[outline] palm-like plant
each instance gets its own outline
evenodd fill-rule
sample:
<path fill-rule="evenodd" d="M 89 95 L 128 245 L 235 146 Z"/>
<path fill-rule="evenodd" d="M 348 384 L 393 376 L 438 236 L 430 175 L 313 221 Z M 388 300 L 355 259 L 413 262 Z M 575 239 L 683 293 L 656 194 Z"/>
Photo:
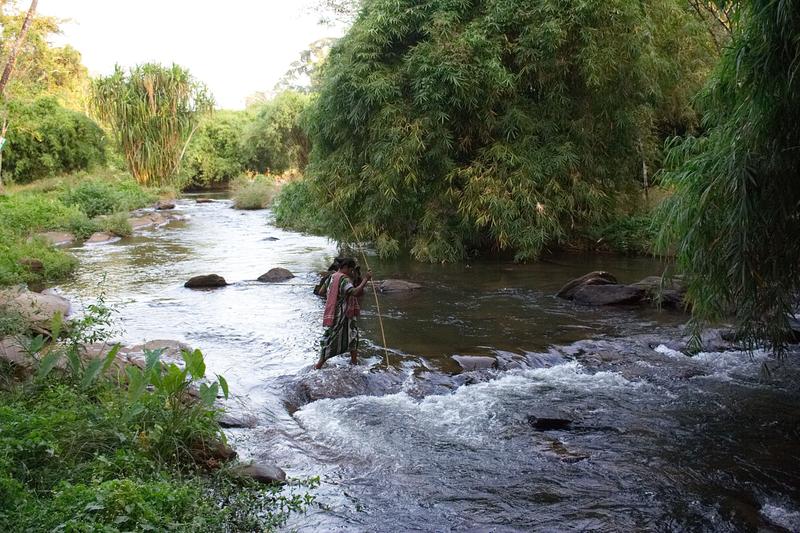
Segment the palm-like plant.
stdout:
<path fill-rule="evenodd" d="M 131 172 L 140 184 L 147 185 L 151 184 L 158 185 L 166 183 L 177 173 L 186 145 L 195 129 L 201 115 L 212 109 L 213 101 L 204 85 L 193 78 L 187 70 L 177 65 L 169 67 L 150 63 L 132 68 L 127 74 L 118 66 L 112 75 L 96 79 L 92 86 L 92 105 L 98 117 L 109 124 L 114 133 Z"/>

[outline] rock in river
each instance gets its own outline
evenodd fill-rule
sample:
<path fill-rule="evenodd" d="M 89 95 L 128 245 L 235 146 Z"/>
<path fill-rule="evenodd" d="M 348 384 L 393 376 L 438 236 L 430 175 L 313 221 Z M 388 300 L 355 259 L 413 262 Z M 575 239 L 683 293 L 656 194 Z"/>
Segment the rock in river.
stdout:
<path fill-rule="evenodd" d="M 176 204 L 174 202 L 166 200 L 159 200 L 155 206 L 156 211 L 157 210 L 169 210 L 174 209 Z"/>
<path fill-rule="evenodd" d="M 529 424 L 535 429 L 540 431 L 563 430 L 570 429 L 572 422 L 570 419 L 539 417 L 532 415 L 528 417 Z"/>
<path fill-rule="evenodd" d="M 387 279 L 380 282 L 378 287 L 380 292 L 388 293 L 391 292 L 404 292 L 416 290 L 422 288 L 422 285 L 416 283 L 395 279 Z"/>
<path fill-rule="evenodd" d="M 206 275 L 202 275 L 193 277 L 184 284 L 184 287 L 194 289 L 211 288 L 215 288 L 227 286 L 228 284 L 224 278 L 216 274 L 210 274 Z"/>
<path fill-rule="evenodd" d="M 608 272 L 602 271 L 593 271 L 579 278 L 572 280 L 563 286 L 557 293 L 558 297 L 570 300 L 574 298 L 576 292 L 582 287 L 592 285 L 599 285 L 618 284 L 617 280 L 613 275 Z"/>
<path fill-rule="evenodd" d="M 278 282 L 285 281 L 291 279 L 295 277 L 293 273 L 286 269 L 277 267 L 279 268 L 273 268 L 268 271 L 257 278 L 258 281 L 265 282 Z"/>
<path fill-rule="evenodd" d="M 282 483 L 286 481 L 286 473 L 280 468 L 276 466 L 265 464 L 253 463 L 248 465 L 242 465 L 234 468 L 234 472 L 242 477 L 249 477 L 259 482 L 268 484 L 277 483 Z"/>
<path fill-rule="evenodd" d="M 48 327 L 56 313 L 67 316 L 70 310 L 70 303 L 62 297 L 54 294 L 45 294 L 33 292 L 23 287 L 13 287 L 0 291 L 0 307 L 16 312 L 24 318 L 42 327 Z"/>
<path fill-rule="evenodd" d="M 71 244 L 75 241 L 75 237 L 72 233 L 51 231 L 52 232 L 45 232 L 37 234 L 38 236 L 42 237 L 49 242 L 55 246 L 62 246 Z"/>
<path fill-rule="evenodd" d="M 473 356 L 455 355 L 451 357 L 460 365 L 463 370 L 468 371 L 488 369 L 497 367 L 497 362 L 495 358 L 484 356 Z"/>
<path fill-rule="evenodd" d="M 85 244 L 92 245 L 108 244 L 114 242 L 121 240 L 119 237 L 110 233 L 104 232 L 97 232 L 92 234 L 86 242 L 85 240 Z"/>
<path fill-rule="evenodd" d="M 579 288 L 574 294 L 573 301 L 588 305 L 600 306 L 609 305 L 623 305 L 636 304 L 642 301 L 645 296 L 645 291 L 639 287 L 614 284 L 607 285 L 586 285 Z"/>

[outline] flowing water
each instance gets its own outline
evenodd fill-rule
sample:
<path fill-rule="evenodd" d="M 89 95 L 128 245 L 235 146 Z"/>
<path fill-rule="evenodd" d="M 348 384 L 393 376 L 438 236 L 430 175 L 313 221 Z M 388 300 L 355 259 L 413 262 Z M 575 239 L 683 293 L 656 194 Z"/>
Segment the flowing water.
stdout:
<path fill-rule="evenodd" d="M 323 238 L 283 231 L 271 225 L 268 211 L 234 211 L 226 199 L 203 205 L 186 200 L 177 209 L 189 218 L 114 244 L 74 249 L 82 263 L 76 279 L 58 289 L 73 299 L 89 303 L 102 292 L 120 313 L 123 339 L 130 344 L 153 339 L 178 339 L 203 350 L 210 370 L 224 375 L 242 404 L 259 418 L 257 428 L 230 430 L 230 438 L 242 456 L 280 465 L 293 477 L 321 476 L 316 502 L 307 514 L 294 517 L 288 527 L 302 531 L 800 531 L 800 406 L 798 358 L 794 353 L 780 366 L 770 360 L 771 379 L 763 378 L 764 354 L 702 353 L 690 359 L 681 352 L 683 314 L 645 309 L 592 309 L 556 299 L 553 294 L 564 282 L 595 269 L 609 270 L 626 283 L 660 273 L 661 265 L 643 258 L 565 256 L 530 265 L 478 260 L 466 265 L 426 265 L 370 259 L 377 279 L 398 278 L 420 282 L 424 288 L 414 294 L 380 295 L 391 364 L 386 367 L 372 295 L 365 296 L 361 327 L 364 346 L 361 364 L 352 368 L 344 357 L 332 360 L 323 371 L 312 371 L 321 330 L 322 302 L 310 289 L 336 253 L 336 245 Z M 192 291 L 182 286 L 189 277 L 213 272 L 224 276 L 232 285 L 212 291 Z M 298 277 L 287 283 L 264 284 L 253 280 L 276 265 L 292 270 Z M 463 371 L 454 356 L 489 356 L 497 362 L 492 368 Z M 530 416 L 571 419 L 567 430 L 539 431 L 531 425 Z"/>

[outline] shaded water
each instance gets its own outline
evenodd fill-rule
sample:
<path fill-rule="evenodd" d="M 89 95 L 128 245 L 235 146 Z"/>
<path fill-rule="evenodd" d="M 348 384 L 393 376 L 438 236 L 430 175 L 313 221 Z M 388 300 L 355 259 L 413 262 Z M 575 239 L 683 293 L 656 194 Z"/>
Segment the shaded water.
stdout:
<path fill-rule="evenodd" d="M 355 368 L 335 359 L 322 373 L 310 370 L 321 328 L 322 303 L 310 289 L 337 249 L 326 239 L 282 231 L 269 224 L 269 212 L 235 212 L 227 201 L 198 205 L 188 200 L 178 206 L 190 218 L 115 244 L 74 249 L 82 263 L 76 280 L 60 290 L 88 302 L 102 291 L 121 314 L 126 342 L 173 338 L 204 349 L 210 370 L 223 374 L 260 419 L 259 427 L 229 432 L 241 455 L 276 463 L 294 477 L 321 475 L 323 484 L 315 491 L 320 505 L 293 520 L 289 527 L 311 531 L 719 530 L 800 530 L 799 371 L 793 355 L 767 384 L 759 376 L 764 354 L 712 353 L 689 358 L 675 351 L 685 316 L 665 311 L 585 308 L 552 297 L 565 281 L 595 269 L 610 270 L 626 283 L 660 272 L 660 264 L 641 258 L 564 256 L 532 265 L 480 260 L 467 265 L 429 265 L 371 260 L 377 279 L 393 277 L 421 282 L 425 289 L 414 294 L 380 296 L 392 366 L 385 368 L 372 296 L 365 297 L 361 326 L 366 345 L 362 364 Z M 189 276 L 215 272 L 234 284 L 211 292 L 182 288 Z M 528 416 L 566 417 L 575 421 L 571 431 L 540 432 L 531 427 Z M 481 355 L 496 358 L 497 368 L 463 373 L 452 355 Z M 298 277 L 285 284 L 262 284 L 251 280 L 276 265 L 292 270 Z"/>

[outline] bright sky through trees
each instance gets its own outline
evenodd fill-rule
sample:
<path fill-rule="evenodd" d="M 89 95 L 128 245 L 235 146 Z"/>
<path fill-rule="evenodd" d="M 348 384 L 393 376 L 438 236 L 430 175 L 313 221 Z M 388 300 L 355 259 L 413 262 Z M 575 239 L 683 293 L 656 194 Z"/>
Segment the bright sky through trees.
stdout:
<path fill-rule="evenodd" d="M 293 61 L 308 44 L 322 37 L 341 35 L 342 29 L 318 25 L 319 17 L 308 8 L 311 3 L 303 1 L 267 0 L 226 0 L 221 2 L 202 0 L 40 0 L 39 13 L 69 19 L 63 26 L 64 35 L 58 38 L 58 44 L 69 43 L 81 52 L 84 62 L 93 76 L 111 74 L 115 63 L 127 67 L 151 61 L 166 63 L 175 62 L 189 69 L 194 76 L 207 84 L 220 108 L 244 108 L 245 97 L 257 91 L 270 90 Z"/>

